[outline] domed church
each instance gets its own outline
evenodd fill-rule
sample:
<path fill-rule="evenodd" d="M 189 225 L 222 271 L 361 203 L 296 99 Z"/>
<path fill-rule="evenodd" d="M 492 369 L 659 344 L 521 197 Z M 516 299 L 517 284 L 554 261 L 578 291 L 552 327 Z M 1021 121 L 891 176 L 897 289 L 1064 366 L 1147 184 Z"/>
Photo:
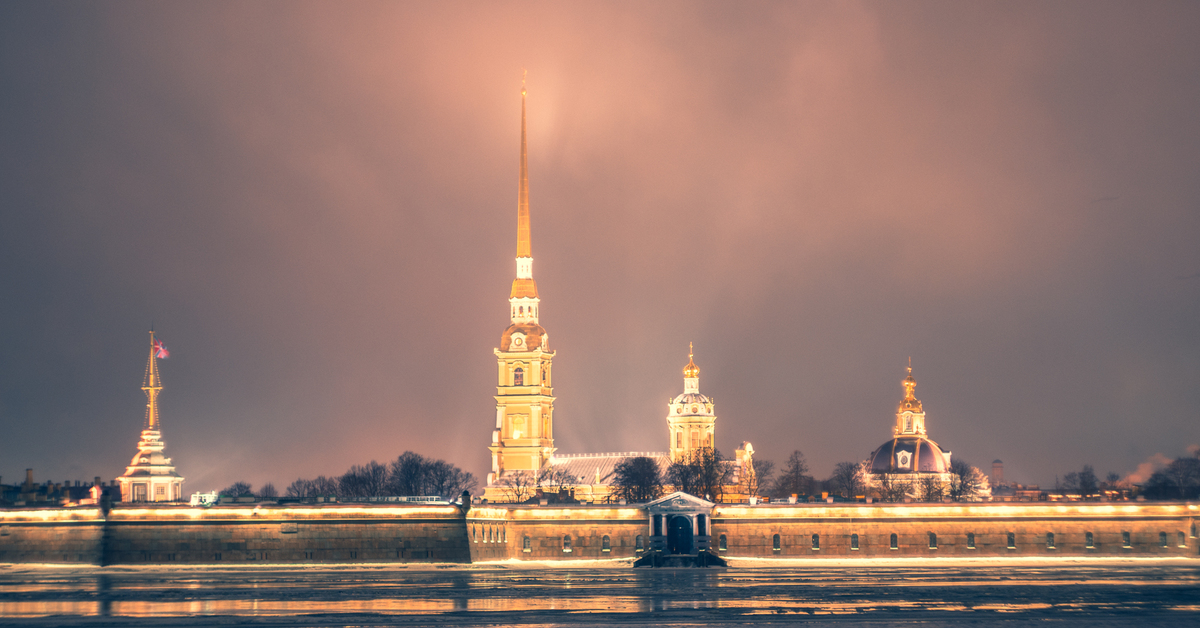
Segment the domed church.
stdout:
<path fill-rule="evenodd" d="M 950 469 L 951 452 L 942 448 L 934 441 L 928 437 L 925 422 L 926 416 L 921 403 L 915 396 L 916 384 L 910 364 L 906 378 L 902 382 L 905 389 L 905 396 L 898 406 L 894 431 L 894 437 L 877 448 L 868 459 L 870 474 L 947 474 Z"/>

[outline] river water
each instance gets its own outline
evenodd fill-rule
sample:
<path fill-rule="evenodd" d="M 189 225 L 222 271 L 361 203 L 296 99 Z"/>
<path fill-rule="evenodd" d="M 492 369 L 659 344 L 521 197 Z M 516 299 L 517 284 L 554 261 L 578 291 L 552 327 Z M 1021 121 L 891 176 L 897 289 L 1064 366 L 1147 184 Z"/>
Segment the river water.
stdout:
<path fill-rule="evenodd" d="M 1032 622 L 1071 626 L 1200 626 L 1200 559 L 963 560 L 944 559 L 834 560 L 736 560 L 726 569 L 650 570 L 598 562 L 566 567 L 561 564 L 508 562 L 478 565 L 389 565 L 197 567 L 86 567 L 0 565 L 0 624 L 46 626 L 224 626 L 545 625 L 696 625 L 715 626 L 844 622 L 862 626 L 1012 626 Z"/>

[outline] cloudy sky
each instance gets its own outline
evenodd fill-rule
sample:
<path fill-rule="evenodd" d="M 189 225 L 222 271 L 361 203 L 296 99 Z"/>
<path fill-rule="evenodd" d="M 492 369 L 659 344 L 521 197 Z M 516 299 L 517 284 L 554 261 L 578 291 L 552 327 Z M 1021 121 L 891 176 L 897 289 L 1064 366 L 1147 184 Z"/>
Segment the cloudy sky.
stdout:
<path fill-rule="evenodd" d="M 0 473 L 7 484 L 32 466 L 37 480 L 115 478 L 132 456 L 145 409 L 141 385 L 152 323 L 173 354 L 161 365 L 163 435 L 190 491 L 217 489 L 237 479 L 278 485 L 414 450 L 486 474 L 494 413 L 495 360 L 513 276 L 521 75 L 527 69 L 534 267 L 555 359 L 556 445 L 565 453 L 666 449 L 666 399 L 681 391 L 688 342 L 695 342 L 702 391 L 717 399 L 718 446 L 728 454 L 743 440 L 777 462 L 799 448 L 820 477 L 840 461 L 861 460 L 889 437 L 910 356 L 933 439 L 980 468 L 1002 458 L 1009 480 L 1046 484 L 1084 464 L 1127 475 L 1147 460 L 1183 455 L 1200 433 L 1200 4 L 1083 2 L 577 3 L 3 3 L 0 21 Z"/>

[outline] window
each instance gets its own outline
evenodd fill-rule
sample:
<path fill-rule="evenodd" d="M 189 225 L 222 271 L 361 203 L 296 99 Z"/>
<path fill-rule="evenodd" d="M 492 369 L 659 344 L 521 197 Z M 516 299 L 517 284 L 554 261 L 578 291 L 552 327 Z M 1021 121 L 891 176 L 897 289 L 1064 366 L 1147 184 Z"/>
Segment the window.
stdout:
<path fill-rule="evenodd" d="M 967 533 L 967 549 L 976 549 L 975 536 L 973 532 L 971 533 Z"/>
<path fill-rule="evenodd" d="M 676 448 L 679 449 L 683 448 L 682 441 L 682 431 L 676 431 Z"/>
<path fill-rule="evenodd" d="M 611 552 L 611 545 L 610 536 L 604 535 L 602 538 L 602 552 Z"/>
<path fill-rule="evenodd" d="M 653 526 L 653 536 L 663 536 L 663 523 L 664 515 L 654 515 L 653 518 L 654 525 Z"/>
<path fill-rule="evenodd" d="M 1016 549 L 1015 534 L 1016 533 L 1010 532 L 1007 535 L 1007 549 Z"/>
<path fill-rule="evenodd" d="M 1186 538 L 1184 532 L 1180 531 L 1177 533 L 1178 547 L 1185 547 L 1187 546 L 1186 542 Z"/>
<path fill-rule="evenodd" d="M 898 550 L 898 538 L 897 534 L 893 533 L 890 536 L 890 549 L 894 550 Z"/>
<path fill-rule="evenodd" d="M 852 534 L 850 541 L 850 550 L 859 550 L 859 536 L 856 534 Z"/>
<path fill-rule="evenodd" d="M 524 386 L 524 373 L 523 368 L 519 367 L 514 369 L 513 376 L 513 386 Z"/>
<path fill-rule="evenodd" d="M 1126 531 L 1122 531 L 1122 541 L 1123 547 L 1127 548 L 1131 547 L 1131 541 L 1130 532 Z"/>
<path fill-rule="evenodd" d="M 1049 531 L 1046 535 L 1046 545 L 1047 549 L 1056 549 L 1055 538 L 1055 534 Z"/>
<path fill-rule="evenodd" d="M 1093 532 L 1085 532 L 1085 546 L 1090 549 L 1095 547 L 1094 540 L 1094 536 Z"/>
<path fill-rule="evenodd" d="M 1190 534 L 1191 538 L 1196 538 L 1197 534 L 1197 527 L 1195 523 L 1193 522 L 1190 529 Z"/>
<path fill-rule="evenodd" d="M 781 550 L 781 538 L 779 534 L 775 534 L 773 537 L 773 550 L 777 551 Z"/>
<path fill-rule="evenodd" d="M 1166 532 L 1159 532 L 1159 541 L 1160 547 L 1164 548 L 1168 547 L 1167 535 Z"/>
<path fill-rule="evenodd" d="M 931 549 L 937 549 L 937 537 L 936 533 L 930 532 L 928 533 L 929 547 Z"/>
<path fill-rule="evenodd" d="M 819 534 L 813 534 L 811 538 L 811 544 L 813 550 L 820 550 L 820 539 Z"/>
<path fill-rule="evenodd" d="M 523 552 L 531 552 L 531 538 L 528 536 L 524 536 L 522 544 Z"/>
<path fill-rule="evenodd" d="M 564 535 L 563 540 L 563 552 L 568 553 L 572 552 L 572 543 L 570 535 Z"/>
<path fill-rule="evenodd" d="M 695 430 L 690 431 L 691 447 L 693 449 L 697 449 L 699 446 L 699 433 Z"/>
<path fill-rule="evenodd" d="M 155 495 L 156 499 L 165 497 L 165 489 L 166 487 L 162 485 L 155 486 Z"/>
<path fill-rule="evenodd" d="M 723 534 L 719 536 L 718 543 L 718 551 L 727 551 L 727 540 L 726 535 Z"/>
<path fill-rule="evenodd" d="M 475 524 L 472 524 L 470 528 L 470 534 L 472 542 L 478 543 L 477 528 Z"/>
<path fill-rule="evenodd" d="M 644 543 L 644 537 L 641 535 L 637 535 L 635 539 L 635 551 L 640 552 L 644 551 L 645 548 Z"/>

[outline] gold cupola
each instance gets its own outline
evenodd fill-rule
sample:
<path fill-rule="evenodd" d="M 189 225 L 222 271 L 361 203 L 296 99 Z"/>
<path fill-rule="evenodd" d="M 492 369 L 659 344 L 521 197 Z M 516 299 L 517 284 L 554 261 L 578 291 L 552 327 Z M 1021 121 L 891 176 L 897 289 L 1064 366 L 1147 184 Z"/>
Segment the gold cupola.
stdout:
<path fill-rule="evenodd" d="M 699 368 L 694 362 L 693 358 L 694 356 L 694 351 L 692 343 L 689 343 L 689 363 L 684 367 L 683 372 L 684 377 L 690 379 L 699 377 Z"/>

